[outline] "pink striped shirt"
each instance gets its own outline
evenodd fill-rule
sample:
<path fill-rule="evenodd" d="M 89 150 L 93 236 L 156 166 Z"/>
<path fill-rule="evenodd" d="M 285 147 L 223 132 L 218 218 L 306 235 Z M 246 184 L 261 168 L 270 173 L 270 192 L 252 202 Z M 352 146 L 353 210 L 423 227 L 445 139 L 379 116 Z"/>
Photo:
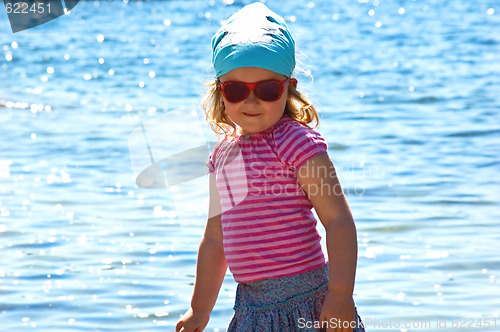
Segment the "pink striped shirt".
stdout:
<path fill-rule="evenodd" d="M 217 187 L 221 201 L 222 212 L 221 217 L 224 252 L 229 268 L 237 282 L 244 283 L 265 279 L 294 275 L 318 268 L 325 264 L 325 260 L 316 226 L 317 222 L 311 210 L 313 206 L 297 182 L 296 172 L 310 158 L 321 153 L 327 153 L 327 144 L 320 134 L 285 115 L 270 128 L 262 132 L 249 135 L 241 135 L 231 139 L 225 139 L 216 146 L 207 164 L 210 173 L 215 172 Z"/>

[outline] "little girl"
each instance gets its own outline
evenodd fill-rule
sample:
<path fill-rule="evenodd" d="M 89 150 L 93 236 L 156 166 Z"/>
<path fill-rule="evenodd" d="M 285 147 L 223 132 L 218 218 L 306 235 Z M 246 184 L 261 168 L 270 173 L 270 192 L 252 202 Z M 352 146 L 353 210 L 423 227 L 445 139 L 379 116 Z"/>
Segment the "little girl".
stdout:
<path fill-rule="evenodd" d="M 228 266 L 238 284 L 233 316 L 227 331 L 265 332 L 270 331 L 365 331 L 352 299 L 357 257 L 357 239 L 353 219 L 337 178 L 333 164 L 327 153 L 327 145 L 321 135 L 306 125 L 319 119 L 316 110 L 302 94 L 296 90 L 297 80 L 291 76 L 295 66 L 295 43 L 282 18 L 259 2 L 245 7 L 228 19 L 212 39 L 213 54 L 212 59 L 217 78 L 207 96 L 204 109 L 214 131 L 224 136 L 222 142 L 215 148 L 207 164 L 210 176 L 210 206 L 207 224 L 199 249 L 195 284 L 190 309 L 178 320 L 176 332 L 201 332 L 207 325 Z M 317 221 L 311 211 L 313 207 L 325 228 L 329 262 L 325 260 L 316 226 Z"/>

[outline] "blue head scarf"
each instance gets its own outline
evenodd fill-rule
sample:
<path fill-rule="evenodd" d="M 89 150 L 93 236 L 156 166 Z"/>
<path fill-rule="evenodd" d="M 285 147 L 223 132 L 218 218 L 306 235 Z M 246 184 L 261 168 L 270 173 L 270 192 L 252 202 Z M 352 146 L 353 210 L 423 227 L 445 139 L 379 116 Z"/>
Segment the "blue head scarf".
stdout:
<path fill-rule="evenodd" d="M 212 38 L 212 62 L 218 78 L 234 69 L 242 67 L 259 67 L 290 77 L 295 67 L 295 43 L 285 23 L 284 19 L 272 11 L 263 4 L 257 2 L 243 8 L 229 18 Z"/>

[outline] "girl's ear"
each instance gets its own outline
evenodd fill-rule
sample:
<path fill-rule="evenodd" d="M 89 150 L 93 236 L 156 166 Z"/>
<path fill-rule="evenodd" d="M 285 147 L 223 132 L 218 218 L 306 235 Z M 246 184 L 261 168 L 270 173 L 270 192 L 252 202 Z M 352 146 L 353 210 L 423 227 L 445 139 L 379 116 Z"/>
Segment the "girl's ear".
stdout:
<path fill-rule="evenodd" d="M 297 84 L 298 82 L 296 78 L 290 78 L 290 83 L 295 89 L 297 88 Z"/>

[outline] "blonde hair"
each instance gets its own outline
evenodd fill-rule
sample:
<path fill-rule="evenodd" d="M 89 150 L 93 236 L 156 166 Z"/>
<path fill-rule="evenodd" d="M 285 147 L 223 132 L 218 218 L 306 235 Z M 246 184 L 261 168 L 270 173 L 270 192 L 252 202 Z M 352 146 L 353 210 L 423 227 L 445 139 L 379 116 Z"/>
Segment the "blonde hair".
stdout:
<path fill-rule="evenodd" d="M 216 81 L 207 84 L 209 89 L 204 98 L 203 103 L 203 109 L 207 120 L 212 130 L 218 135 L 229 137 L 236 135 L 236 124 L 230 119 L 226 113 L 222 93 Z M 298 91 L 292 84 L 288 84 L 288 96 L 285 109 L 284 114 L 312 129 L 317 127 L 319 123 L 319 117 L 315 108 L 305 94 Z M 307 125 L 314 121 L 314 126 Z"/>

